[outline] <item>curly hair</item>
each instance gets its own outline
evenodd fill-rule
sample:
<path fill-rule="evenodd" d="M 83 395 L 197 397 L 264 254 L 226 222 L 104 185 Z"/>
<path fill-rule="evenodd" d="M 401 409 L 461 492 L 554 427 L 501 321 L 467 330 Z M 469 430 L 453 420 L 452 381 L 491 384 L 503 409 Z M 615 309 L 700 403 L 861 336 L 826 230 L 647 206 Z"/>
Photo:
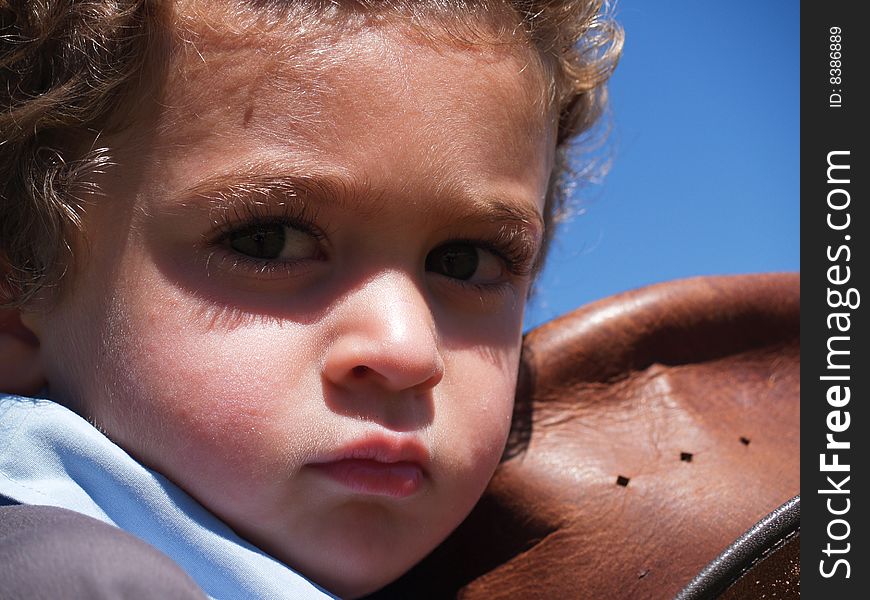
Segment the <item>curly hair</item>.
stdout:
<path fill-rule="evenodd" d="M 155 85 L 169 64 L 168 32 L 185 25 L 175 12 L 174 0 L 0 0 L 0 272 L 0 305 L 25 305 L 40 289 L 58 284 L 72 256 L 72 239 L 81 226 L 84 196 L 98 192 L 92 175 L 111 167 L 111 148 L 99 147 L 100 134 L 121 129 L 127 124 L 132 95 L 146 85 Z M 301 11 L 409 16 L 422 29 L 436 17 L 445 28 L 465 25 L 462 37 L 485 37 L 474 24 L 475 17 L 490 15 L 489 21 L 511 25 L 496 35 L 519 36 L 537 52 L 549 81 L 548 102 L 558 115 L 556 162 L 545 206 L 544 257 L 556 223 L 564 209 L 571 174 L 568 169 L 568 152 L 579 135 L 591 131 L 606 105 L 606 83 L 621 54 L 623 30 L 612 20 L 606 0 L 341 0 L 305 0 L 226 0 L 229 10 Z"/>

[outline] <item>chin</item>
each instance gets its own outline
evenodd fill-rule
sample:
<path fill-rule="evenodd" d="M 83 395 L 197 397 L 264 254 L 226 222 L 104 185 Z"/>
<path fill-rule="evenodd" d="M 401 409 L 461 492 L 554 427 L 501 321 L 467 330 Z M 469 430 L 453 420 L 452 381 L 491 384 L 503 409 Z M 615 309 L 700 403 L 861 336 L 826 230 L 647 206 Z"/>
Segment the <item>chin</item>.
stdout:
<path fill-rule="evenodd" d="M 327 590 L 345 600 L 352 600 L 366 595 L 376 591 L 397 579 L 414 565 L 412 564 L 395 569 L 376 569 L 375 567 L 384 565 L 372 565 L 369 560 L 368 567 L 361 570 L 345 563 L 339 565 L 331 574 L 320 577 L 313 576 L 312 579 Z"/>
<path fill-rule="evenodd" d="M 316 557 L 307 557 L 310 562 L 306 564 L 296 560 L 295 565 L 306 575 L 326 589 L 344 599 L 357 598 L 376 591 L 397 579 L 419 562 L 440 540 L 442 536 L 424 538 L 420 527 L 409 523 L 403 527 L 403 534 L 417 530 L 417 535 L 400 535 L 389 536 L 358 523 L 356 530 L 357 535 L 346 535 L 337 543 L 329 545 L 323 537 Z"/>
<path fill-rule="evenodd" d="M 380 589 L 390 583 L 393 579 L 376 583 L 368 581 L 349 581 L 345 580 L 340 583 L 331 586 L 324 585 L 325 588 L 343 600 L 354 600 L 363 597 Z"/>

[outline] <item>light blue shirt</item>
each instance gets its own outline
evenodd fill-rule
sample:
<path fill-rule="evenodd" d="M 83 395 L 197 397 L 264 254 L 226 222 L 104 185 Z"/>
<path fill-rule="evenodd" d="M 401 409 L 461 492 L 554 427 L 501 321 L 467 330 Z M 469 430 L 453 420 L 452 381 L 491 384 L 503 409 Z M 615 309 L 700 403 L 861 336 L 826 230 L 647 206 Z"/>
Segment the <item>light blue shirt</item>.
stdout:
<path fill-rule="evenodd" d="M 170 557 L 186 571 L 212 599 L 321 599 L 334 597 L 288 567 L 237 536 L 231 529 L 162 475 L 143 466 L 77 414 L 49 400 L 18 397 L 0 393 L 0 494 L 23 504 L 57 506 L 81 513 L 116 526 L 146 541 Z"/>

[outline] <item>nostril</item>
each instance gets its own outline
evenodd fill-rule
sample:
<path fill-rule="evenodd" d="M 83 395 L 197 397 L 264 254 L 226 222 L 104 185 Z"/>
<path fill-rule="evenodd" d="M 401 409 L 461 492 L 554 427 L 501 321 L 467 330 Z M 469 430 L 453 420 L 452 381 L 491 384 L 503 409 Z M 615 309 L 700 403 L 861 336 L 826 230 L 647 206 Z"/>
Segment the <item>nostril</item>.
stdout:
<path fill-rule="evenodd" d="M 368 367 L 361 365 L 352 368 L 352 373 L 354 377 L 359 378 L 365 377 L 369 371 Z"/>

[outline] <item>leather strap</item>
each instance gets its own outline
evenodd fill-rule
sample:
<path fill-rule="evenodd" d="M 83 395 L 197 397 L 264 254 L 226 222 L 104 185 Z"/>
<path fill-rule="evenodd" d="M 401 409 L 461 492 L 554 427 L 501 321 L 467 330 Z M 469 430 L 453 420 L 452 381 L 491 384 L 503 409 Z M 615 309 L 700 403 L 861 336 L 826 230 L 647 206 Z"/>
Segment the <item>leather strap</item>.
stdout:
<path fill-rule="evenodd" d="M 674 600 L 704 600 L 712 598 L 740 598 L 746 600 L 766 597 L 765 592 L 773 583 L 777 590 L 776 598 L 785 598 L 786 589 L 799 592 L 799 555 L 800 497 L 796 496 L 765 517 L 741 536 L 708 565 L 676 596 Z M 798 563 L 794 563 L 796 547 Z M 725 589 L 729 591 L 723 596 L 719 596 Z M 775 558 L 780 552 L 782 556 Z"/>

